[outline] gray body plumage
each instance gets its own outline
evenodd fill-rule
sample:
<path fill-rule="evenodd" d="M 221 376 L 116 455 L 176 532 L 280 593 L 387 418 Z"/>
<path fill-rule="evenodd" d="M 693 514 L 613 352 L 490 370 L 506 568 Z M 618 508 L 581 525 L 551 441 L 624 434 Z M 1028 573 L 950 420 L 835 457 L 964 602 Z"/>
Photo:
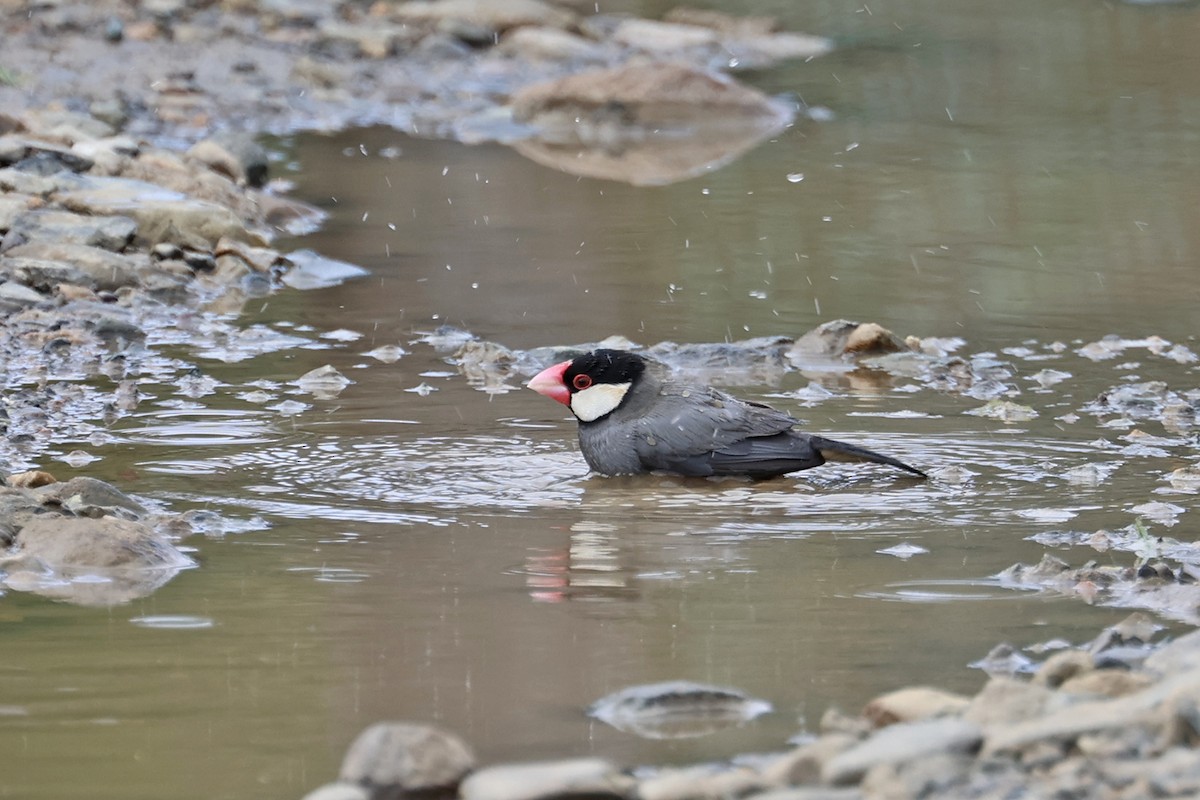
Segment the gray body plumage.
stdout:
<path fill-rule="evenodd" d="M 793 430 L 798 421 L 788 414 L 758 403 L 741 400 L 711 387 L 672 382 L 650 367 L 633 385 L 619 407 L 600 419 L 579 424 L 579 445 L 588 464 L 596 472 L 611 475 L 665 471 L 690 476 L 737 475 L 763 479 L 818 466 L 830 459 L 888 464 L 921 476 L 922 472 L 899 461 L 860 447 Z"/>

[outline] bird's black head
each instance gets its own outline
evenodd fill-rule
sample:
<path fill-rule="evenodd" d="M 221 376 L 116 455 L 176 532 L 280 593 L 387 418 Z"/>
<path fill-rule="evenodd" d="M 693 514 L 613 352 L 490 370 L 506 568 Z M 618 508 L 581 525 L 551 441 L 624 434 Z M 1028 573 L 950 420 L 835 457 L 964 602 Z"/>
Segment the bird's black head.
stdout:
<path fill-rule="evenodd" d="M 645 370 L 647 364 L 641 356 L 627 351 L 608 349 L 599 349 L 578 357 L 568 364 L 561 378 L 570 393 L 570 408 L 582 422 L 590 422 L 605 416 L 620 406 L 632 386 Z"/>

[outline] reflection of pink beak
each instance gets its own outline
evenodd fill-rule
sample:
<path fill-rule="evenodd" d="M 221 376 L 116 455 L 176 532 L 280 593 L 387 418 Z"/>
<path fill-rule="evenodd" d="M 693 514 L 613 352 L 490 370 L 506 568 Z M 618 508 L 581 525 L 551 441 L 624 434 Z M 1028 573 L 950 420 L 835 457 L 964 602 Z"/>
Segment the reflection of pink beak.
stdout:
<path fill-rule="evenodd" d="M 563 379 L 563 375 L 572 362 L 566 361 L 550 367 L 540 372 L 528 382 L 527 387 L 543 395 L 566 405 L 570 406 L 570 392 Z"/>

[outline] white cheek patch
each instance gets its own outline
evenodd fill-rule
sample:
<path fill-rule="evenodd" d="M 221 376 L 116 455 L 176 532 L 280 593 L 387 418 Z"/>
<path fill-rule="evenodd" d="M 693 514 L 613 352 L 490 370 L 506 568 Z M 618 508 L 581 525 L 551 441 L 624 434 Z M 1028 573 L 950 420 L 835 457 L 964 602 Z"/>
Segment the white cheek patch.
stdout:
<path fill-rule="evenodd" d="M 597 383 L 586 389 L 575 392 L 571 397 L 570 407 L 575 416 L 583 422 L 590 422 L 600 418 L 613 411 L 620 404 L 632 384 L 627 382 L 618 384 Z"/>

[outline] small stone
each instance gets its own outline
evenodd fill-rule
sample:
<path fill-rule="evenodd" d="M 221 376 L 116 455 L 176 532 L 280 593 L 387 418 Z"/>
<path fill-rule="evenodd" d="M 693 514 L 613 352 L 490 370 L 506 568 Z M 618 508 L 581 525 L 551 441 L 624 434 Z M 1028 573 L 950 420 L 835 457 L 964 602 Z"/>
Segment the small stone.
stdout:
<path fill-rule="evenodd" d="M 1097 695 L 1115 698 L 1130 694 L 1146 688 L 1153 682 L 1152 678 L 1144 674 L 1115 669 L 1103 669 L 1092 671 L 1072 677 L 1061 684 L 1060 691 L 1069 693 Z"/>
<path fill-rule="evenodd" d="M 569 797 L 608 798 L 626 798 L 630 796 L 635 785 L 634 780 L 604 759 L 584 758 L 570 760 L 501 765 L 486 768 L 472 774 L 460 786 L 459 795 L 462 800 L 546 800 Z"/>
<path fill-rule="evenodd" d="M 355 784 L 340 782 L 335 782 L 317 788 L 305 795 L 302 800 L 372 800 L 372 793 L 366 788 Z"/>
<path fill-rule="evenodd" d="M 33 470 L 11 475 L 7 477 L 5 482 L 9 486 L 17 488 L 35 488 L 58 482 L 52 474 L 39 470 Z"/>
<path fill-rule="evenodd" d="M 1046 660 L 1034 675 L 1033 682 L 1039 685 L 1056 688 L 1071 679 L 1091 671 L 1094 667 L 1092 655 L 1076 650 L 1069 650 L 1056 653 Z"/>
<path fill-rule="evenodd" d="M 474 767 L 474 756 L 468 747 L 456 736 L 427 725 L 402 722 L 384 722 L 370 726 L 355 739 L 344 757 L 339 775 L 341 781 L 360 784 L 379 794 L 390 792 L 413 792 L 452 788 Z"/>
<path fill-rule="evenodd" d="M 877 727 L 883 727 L 898 722 L 909 722 L 918 720 L 960 714 L 967 706 L 970 701 L 967 697 L 930 687 L 909 687 L 880 696 L 869 702 L 861 713 Z"/>

